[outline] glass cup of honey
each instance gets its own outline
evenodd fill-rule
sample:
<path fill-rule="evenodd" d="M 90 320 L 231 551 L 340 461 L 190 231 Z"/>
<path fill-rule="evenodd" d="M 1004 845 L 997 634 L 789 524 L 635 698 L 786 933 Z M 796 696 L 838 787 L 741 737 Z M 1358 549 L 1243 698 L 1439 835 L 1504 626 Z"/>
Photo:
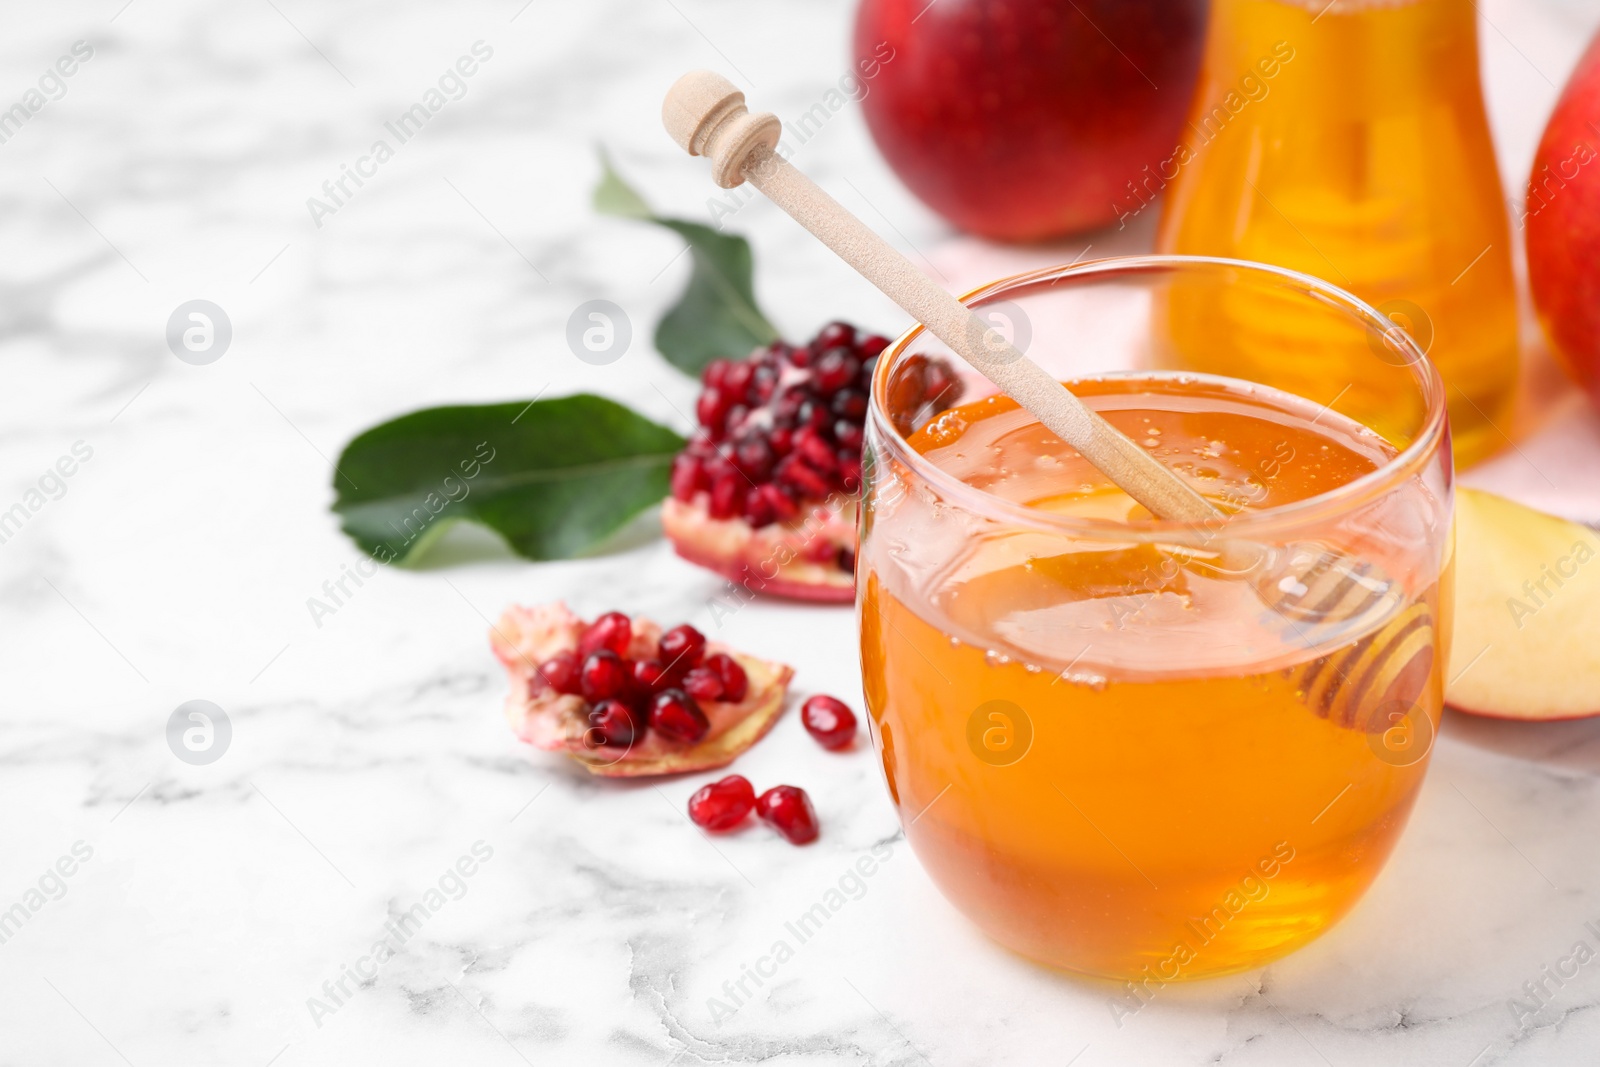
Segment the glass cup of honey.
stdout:
<path fill-rule="evenodd" d="M 1314 939 L 1356 904 L 1394 849 L 1423 779 L 1442 708 L 1451 601 L 1452 460 L 1442 381 L 1410 337 L 1357 297 L 1295 271 L 1235 260 L 1155 255 L 1050 268 L 992 282 L 963 298 L 987 322 L 1229 515 L 1209 528 L 1156 519 L 918 325 L 881 355 L 873 381 L 857 579 L 861 656 L 872 737 L 906 836 L 930 876 L 956 907 L 1002 945 L 1053 967 L 1143 985 L 1249 970 Z M 1305 354 L 1287 348 L 1248 382 L 1194 368 L 1195 353 L 1225 351 L 1228 336 L 1187 337 L 1191 309 L 1207 300 L 1263 310 L 1364 350 L 1360 390 L 1300 396 Z M 1282 607 L 1296 573 L 1271 579 L 1227 562 L 1242 543 L 1261 553 L 1352 561 L 1380 607 L 1351 616 Z"/>

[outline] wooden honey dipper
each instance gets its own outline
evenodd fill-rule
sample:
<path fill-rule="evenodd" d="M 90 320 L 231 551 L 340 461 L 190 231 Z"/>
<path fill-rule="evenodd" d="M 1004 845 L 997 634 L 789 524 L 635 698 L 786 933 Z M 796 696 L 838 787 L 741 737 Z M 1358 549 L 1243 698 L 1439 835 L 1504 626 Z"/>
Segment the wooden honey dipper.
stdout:
<path fill-rule="evenodd" d="M 1333 635 L 1349 637 L 1394 614 L 1384 627 L 1296 670 L 1299 685 L 1314 711 L 1343 725 L 1381 731 L 1391 724 L 1360 722 L 1363 699 L 1416 701 L 1431 668 L 1434 654 L 1431 619 L 1424 602 L 1399 612 L 1403 591 L 1373 566 L 1309 541 L 1278 547 L 1229 539 L 1209 544 L 1228 517 L 1184 480 L 1078 399 L 1063 383 L 1041 368 L 776 152 L 782 125 L 772 113 L 749 113 L 742 92 L 718 73 L 701 70 L 685 74 L 667 91 L 662 120 L 674 140 L 690 154 L 709 157 L 714 181 L 725 189 L 749 182 L 1082 456 L 1119 488 L 1159 518 L 1195 525 L 1207 532 L 1185 547 L 1216 551 L 1215 568 L 1247 578 L 1269 608 L 1299 634 L 1298 622 L 1333 628 Z M 1317 644 L 1329 644 L 1332 636 L 1323 630 Z"/>

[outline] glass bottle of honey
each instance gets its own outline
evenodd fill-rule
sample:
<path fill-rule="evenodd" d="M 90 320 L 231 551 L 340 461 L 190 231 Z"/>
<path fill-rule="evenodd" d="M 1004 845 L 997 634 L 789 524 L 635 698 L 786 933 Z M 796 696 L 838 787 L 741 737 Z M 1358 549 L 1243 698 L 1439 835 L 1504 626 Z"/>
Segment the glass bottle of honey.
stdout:
<path fill-rule="evenodd" d="M 1466 466 L 1501 446 L 1517 378 L 1518 328 L 1509 226 L 1480 88 L 1475 9 L 1464 0 L 1214 0 L 1203 73 L 1182 143 L 1129 188 L 1129 212 L 1138 211 L 1157 187 L 1167 195 L 1158 241 L 1160 251 L 1263 261 L 1315 275 L 1356 294 L 1412 333 L 1445 378 L 1457 466 Z M 1182 352 L 1185 364 L 1249 380 L 1261 380 L 1263 366 L 1298 368 L 1301 395 L 1331 401 L 1342 393 L 1341 409 L 1370 425 L 1381 422 L 1386 399 L 1364 367 L 1371 353 L 1342 351 L 1351 342 L 1307 334 L 1267 303 L 1243 295 L 1238 301 L 1188 300 L 1176 290 L 1164 308 L 1169 343 Z"/>

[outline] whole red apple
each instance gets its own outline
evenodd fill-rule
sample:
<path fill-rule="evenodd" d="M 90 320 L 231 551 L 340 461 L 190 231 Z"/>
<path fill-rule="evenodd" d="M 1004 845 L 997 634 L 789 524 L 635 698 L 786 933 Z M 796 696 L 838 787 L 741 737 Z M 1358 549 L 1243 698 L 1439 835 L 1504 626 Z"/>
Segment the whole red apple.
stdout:
<path fill-rule="evenodd" d="M 1600 406 L 1600 39 L 1598 35 L 1576 67 L 1545 130 L 1536 156 L 1521 220 L 1526 228 L 1526 246 L 1530 285 L 1542 324 L 1560 359 Z"/>
<path fill-rule="evenodd" d="M 869 129 L 892 168 L 921 200 L 962 230 L 1002 240 L 1036 240 L 1097 226 L 1116 218 L 1131 181 L 1171 154 L 1186 116 L 1202 53 L 1207 0 L 863 0 L 857 15 L 853 50 L 865 80 L 862 104 Z"/>

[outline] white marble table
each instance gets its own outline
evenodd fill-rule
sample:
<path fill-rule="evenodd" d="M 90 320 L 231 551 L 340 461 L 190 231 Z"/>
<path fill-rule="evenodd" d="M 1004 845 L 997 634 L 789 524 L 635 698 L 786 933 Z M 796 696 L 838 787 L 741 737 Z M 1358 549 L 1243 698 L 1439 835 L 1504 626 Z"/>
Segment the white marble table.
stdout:
<path fill-rule="evenodd" d="M 843 72 L 847 3 L 680 0 L 311 3 L 307 0 L 98 0 L 7 11 L 0 99 L 16 100 L 79 39 L 94 52 L 0 152 L 1 511 L 22 500 L 61 456 L 93 451 L 1 546 L 0 906 L 40 904 L 0 946 L 0 1065 L 460 1063 L 1398 1064 L 1593 1063 L 1600 1055 L 1600 962 L 1583 967 L 1522 1027 L 1507 1003 L 1600 927 L 1600 723 L 1523 727 L 1450 717 L 1409 831 L 1384 876 L 1353 916 L 1311 947 L 1257 974 L 1168 990 L 1119 1028 L 1102 988 L 1043 972 L 990 945 L 942 900 L 904 844 L 870 753 L 834 757 L 808 742 L 791 714 L 739 769 L 811 788 L 826 825 L 821 843 L 798 851 L 751 832 L 708 847 L 680 814 L 696 780 L 618 787 L 517 749 L 500 717 L 501 674 L 486 650 L 484 619 L 510 601 L 564 597 L 588 614 L 614 606 L 703 623 L 717 582 L 646 537 L 607 557 L 534 567 L 462 538 L 451 569 L 381 572 L 319 621 L 306 604 L 358 557 L 331 517 L 328 459 L 360 427 L 422 404 L 601 390 L 670 422 L 693 394 L 643 343 L 604 369 L 572 359 L 562 338 L 572 308 L 597 296 L 621 303 L 644 338 L 684 276 L 673 237 L 589 212 L 598 138 L 660 205 L 694 216 L 710 189 L 657 128 L 660 91 L 688 64 L 741 68 L 766 108 L 803 111 Z M 1591 0 L 1484 0 L 1485 63 L 1507 176 L 1521 177 L 1557 87 L 1600 17 Z M 951 237 L 878 163 L 852 106 L 803 149 L 808 170 L 960 282 L 1023 262 L 1136 247 L 1139 234 L 1018 253 Z M 904 321 L 764 203 L 737 217 L 758 247 L 761 300 L 792 335 L 838 315 L 888 330 Z M 759 602 L 724 623 L 729 639 L 799 666 L 801 691 L 859 691 L 849 612 Z M 731 1018 L 714 1024 L 707 1004 L 876 843 L 891 856 L 853 899 Z M 478 40 L 491 50 L 454 100 L 332 213 L 315 220 L 305 205 Z M 232 320 L 232 347 L 209 366 L 175 360 L 163 336 L 172 309 L 195 297 L 215 301 Z M 217 762 L 193 767 L 173 757 L 163 731 L 174 707 L 194 698 L 225 708 L 233 739 Z M 361 963 L 388 923 L 441 884 L 451 894 L 380 968 Z M 1572 470 L 1566 503 L 1600 512 L 1594 466 Z M 1530 489 L 1514 457 L 1481 477 Z M 1594 417 L 1573 408 L 1562 416 L 1572 433 L 1597 437 Z"/>

